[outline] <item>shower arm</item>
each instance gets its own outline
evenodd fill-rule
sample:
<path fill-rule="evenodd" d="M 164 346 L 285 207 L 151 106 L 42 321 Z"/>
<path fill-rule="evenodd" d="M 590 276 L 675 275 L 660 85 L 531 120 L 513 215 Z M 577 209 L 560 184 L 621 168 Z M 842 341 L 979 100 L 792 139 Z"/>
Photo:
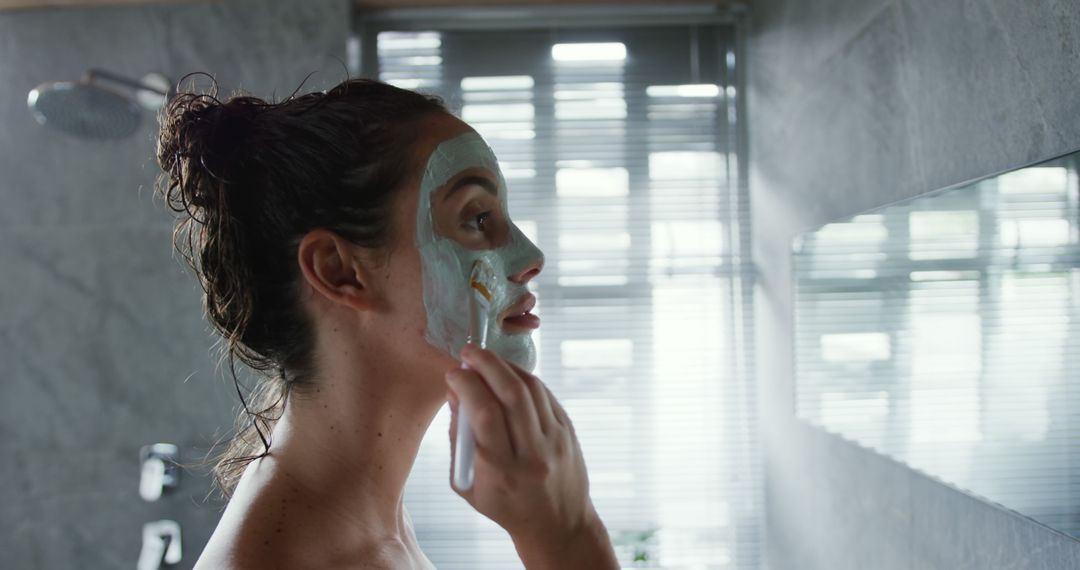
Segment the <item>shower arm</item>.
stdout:
<path fill-rule="evenodd" d="M 128 78 L 106 71 L 98 69 L 90 69 L 86 74 L 86 79 L 91 82 L 97 77 L 125 85 L 136 89 L 150 91 L 165 96 L 169 94 L 156 88 L 141 82 L 132 80 Z"/>

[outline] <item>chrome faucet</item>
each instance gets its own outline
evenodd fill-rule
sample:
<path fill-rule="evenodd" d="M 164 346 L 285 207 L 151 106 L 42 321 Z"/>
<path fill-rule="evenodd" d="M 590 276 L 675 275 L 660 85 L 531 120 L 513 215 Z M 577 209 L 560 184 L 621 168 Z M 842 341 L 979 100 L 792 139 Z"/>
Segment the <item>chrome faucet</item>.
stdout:
<path fill-rule="evenodd" d="M 179 451 L 176 445 L 165 443 L 158 443 L 144 446 L 140 449 L 141 466 L 141 472 L 139 488 L 139 494 L 145 501 L 152 502 L 156 501 L 166 492 L 177 487 L 179 483 L 180 471 L 178 463 Z"/>
<path fill-rule="evenodd" d="M 159 520 L 147 523 L 143 527 L 143 536 L 142 547 L 137 564 L 137 570 L 158 570 L 168 565 L 179 563 L 182 557 L 180 526 L 176 521 L 168 520 Z"/>

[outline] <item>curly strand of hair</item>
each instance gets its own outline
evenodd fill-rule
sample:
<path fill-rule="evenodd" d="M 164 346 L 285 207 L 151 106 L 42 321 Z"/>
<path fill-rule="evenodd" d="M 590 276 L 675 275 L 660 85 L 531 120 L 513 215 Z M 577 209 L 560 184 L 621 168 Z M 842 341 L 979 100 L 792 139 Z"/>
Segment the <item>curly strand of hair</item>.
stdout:
<path fill-rule="evenodd" d="M 252 392 L 250 401 L 255 404 L 254 408 L 243 395 L 235 365 L 235 361 L 230 354 L 228 358 L 231 377 L 243 408 L 243 413 L 238 419 L 235 437 L 228 447 L 218 455 L 215 471 L 216 483 L 225 495 L 229 496 L 235 487 L 235 481 L 245 466 L 253 461 L 269 455 L 273 442 L 271 429 L 283 412 L 290 392 L 285 382 L 275 383 L 263 383 Z M 258 441 L 253 440 L 252 431 L 258 436 Z M 284 379 L 284 369 L 280 369 L 281 378 Z M 262 451 L 255 452 L 261 442 Z"/>
<path fill-rule="evenodd" d="M 317 71 L 313 71 L 309 73 L 286 99 L 285 101 L 289 101 L 293 100 L 293 99 L 296 94 L 303 86 L 311 76 L 318 72 Z"/>

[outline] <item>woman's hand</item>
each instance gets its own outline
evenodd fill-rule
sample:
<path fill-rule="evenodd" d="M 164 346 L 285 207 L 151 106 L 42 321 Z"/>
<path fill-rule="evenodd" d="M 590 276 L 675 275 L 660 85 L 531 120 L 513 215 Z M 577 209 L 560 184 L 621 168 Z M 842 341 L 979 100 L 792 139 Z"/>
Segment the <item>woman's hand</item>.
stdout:
<path fill-rule="evenodd" d="M 446 373 L 452 416 L 450 431 L 452 457 L 456 456 L 457 409 L 460 404 L 466 406 L 476 445 L 473 486 L 466 492 L 454 486 L 451 467 L 451 485 L 454 491 L 480 512 L 509 532 L 527 568 L 619 568 L 608 536 L 591 502 L 586 467 L 572 422 L 556 399 L 538 378 L 492 352 L 469 344 L 462 350 L 461 357 L 472 369 L 453 369 Z"/>

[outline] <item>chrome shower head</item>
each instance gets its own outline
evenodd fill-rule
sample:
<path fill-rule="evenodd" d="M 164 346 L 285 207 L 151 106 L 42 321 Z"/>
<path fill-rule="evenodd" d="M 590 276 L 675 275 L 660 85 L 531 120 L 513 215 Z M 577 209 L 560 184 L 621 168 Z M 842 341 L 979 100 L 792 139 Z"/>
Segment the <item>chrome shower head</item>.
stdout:
<path fill-rule="evenodd" d="M 79 82 L 56 82 L 40 85 L 29 93 L 28 104 L 36 120 L 41 124 L 55 128 L 78 137 L 97 139 L 121 138 L 131 135 L 139 125 L 142 111 L 133 101 L 123 95 L 111 92 L 100 87 Z"/>
<path fill-rule="evenodd" d="M 158 108 L 166 101 L 170 90 L 168 80 L 158 74 L 150 74 L 139 82 L 99 70 L 90 70 L 82 80 L 71 82 L 49 82 L 41 84 L 29 92 L 27 104 L 37 122 L 81 138 L 94 139 L 113 139 L 127 137 L 135 131 L 141 122 L 142 111 Z M 102 84 L 100 79 L 105 79 L 135 89 L 133 96 Z"/>

